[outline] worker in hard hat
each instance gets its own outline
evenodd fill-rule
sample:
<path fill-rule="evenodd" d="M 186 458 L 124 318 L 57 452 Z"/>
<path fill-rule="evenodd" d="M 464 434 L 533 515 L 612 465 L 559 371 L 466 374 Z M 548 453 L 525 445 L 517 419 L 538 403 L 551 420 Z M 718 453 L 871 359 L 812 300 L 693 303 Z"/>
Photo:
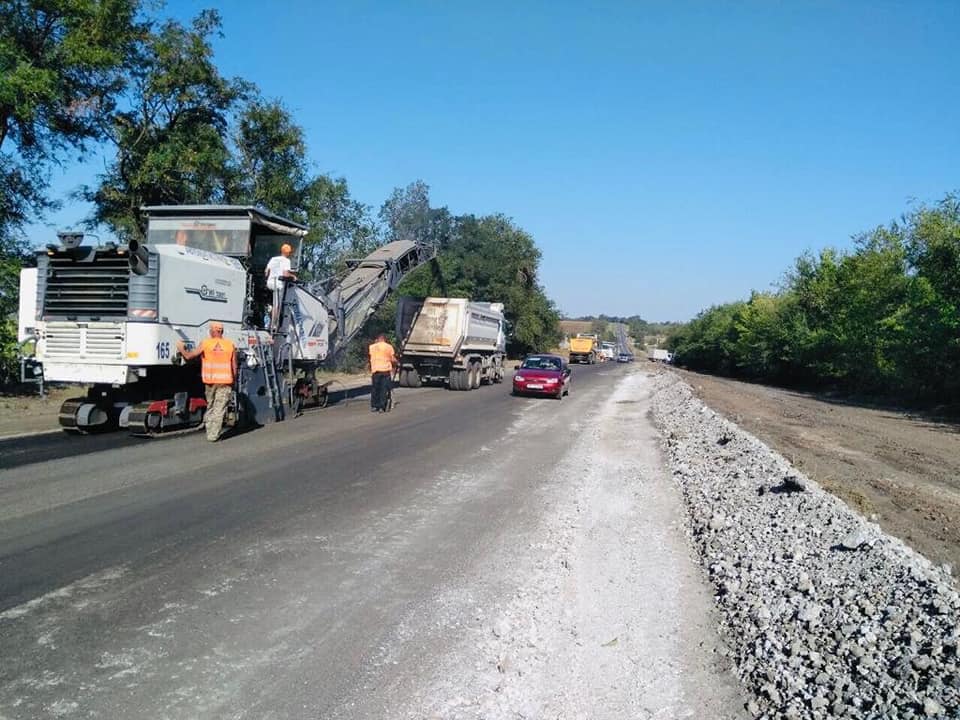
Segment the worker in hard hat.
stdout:
<path fill-rule="evenodd" d="M 298 276 L 292 271 L 291 256 L 294 248 L 288 243 L 283 243 L 280 249 L 280 254 L 270 259 L 266 266 L 265 273 L 267 289 L 272 292 L 273 300 L 271 307 L 271 328 L 276 328 L 279 316 L 279 311 L 283 298 L 283 292 L 285 283 L 290 280 L 296 280 Z"/>
<path fill-rule="evenodd" d="M 384 334 L 379 334 L 375 342 L 368 347 L 368 363 L 371 373 L 371 412 L 386 412 L 386 406 L 392 378 L 398 367 L 398 363 L 393 346 L 388 342 Z"/>
<path fill-rule="evenodd" d="M 223 337 L 224 327 L 220 321 L 212 321 L 209 326 L 209 337 L 202 340 L 198 347 L 192 350 L 187 349 L 182 340 L 177 340 L 177 348 L 187 361 L 201 356 L 202 367 L 201 371 L 207 405 L 204 415 L 207 439 L 213 443 L 219 439 L 222 431 L 224 415 L 228 406 L 237 372 L 237 356 L 234 343 L 228 339 Z"/>

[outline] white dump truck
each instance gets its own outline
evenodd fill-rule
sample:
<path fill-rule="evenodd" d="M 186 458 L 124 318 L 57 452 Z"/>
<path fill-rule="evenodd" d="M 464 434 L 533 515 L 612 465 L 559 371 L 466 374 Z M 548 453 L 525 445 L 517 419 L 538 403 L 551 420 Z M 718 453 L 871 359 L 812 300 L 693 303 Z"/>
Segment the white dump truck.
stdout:
<path fill-rule="evenodd" d="M 418 387 L 425 383 L 447 384 L 451 390 L 473 390 L 482 384 L 501 383 L 504 377 L 505 331 L 504 307 L 502 303 L 475 302 L 462 298 L 441 298 L 431 297 L 421 301 L 410 298 L 401 298 L 398 305 L 397 320 L 397 337 L 401 340 L 399 384 L 403 387 Z"/>
<path fill-rule="evenodd" d="M 648 358 L 651 362 L 672 363 L 673 359 L 673 354 L 666 349 L 658 348 L 651 348 L 648 353 Z"/>

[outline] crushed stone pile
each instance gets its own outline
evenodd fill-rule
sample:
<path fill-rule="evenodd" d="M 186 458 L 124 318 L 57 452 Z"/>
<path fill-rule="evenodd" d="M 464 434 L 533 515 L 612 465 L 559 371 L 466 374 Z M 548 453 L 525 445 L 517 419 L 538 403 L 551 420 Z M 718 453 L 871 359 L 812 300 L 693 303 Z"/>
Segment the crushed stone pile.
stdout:
<path fill-rule="evenodd" d="M 672 472 L 682 491 L 694 543 L 714 589 L 724 644 L 718 651 L 733 657 L 749 696 L 748 711 L 760 718 L 960 718 L 960 668 L 958 662 L 960 601 L 947 567 L 937 567 L 829 494 L 766 445 L 703 404 L 686 384 L 670 372 L 658 375 L 651 413 L 664 439 Z"/>

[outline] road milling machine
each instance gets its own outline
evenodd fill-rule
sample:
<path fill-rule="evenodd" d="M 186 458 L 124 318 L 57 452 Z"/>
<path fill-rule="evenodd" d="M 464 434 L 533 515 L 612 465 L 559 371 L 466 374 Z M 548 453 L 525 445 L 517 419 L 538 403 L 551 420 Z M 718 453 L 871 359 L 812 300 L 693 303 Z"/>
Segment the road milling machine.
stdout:
<path fill-rule="evenodd" d="M 368 318 L 408 272 L 434 258 L 433 249 L 411 241 L 389 242 L 361 260 L 351 261 L 343 279 L 310 284 L 291 280 L 280 285 L 280 313 L 268 312 L 274 294 L 266 288 L 265 267 L 285 242 L 292 246 L 292 268 L 297 271 L 306 227 L 254 206 L 144 206 L 148 229 L 143 243 L 132 239 L 126 246 L 108 242 L 97 247 L 83 245 L 80 234 L 61 234 L 61 243 L 38 252 L 37 267 L 22 272 L 22 287 L 36 287 L 34 312 L 26 314 L 36 346 L 32 365 L 41 367 L 45 382 L 85 386 L 86 394 L 65 401 L 60 410 L 60 424 L 66 430 L 82 432 L 127 428 L 132 434 L 150 436 L 200 425 L 206 406 L 198 363 L 185 363 L 177 350 L 177 340 L 192 348 L 208 335 L 209 323 L 219 320 L 238 350 L 239 369 L 228 422 L 262 424 L 282 420 L 309 404 L 326 404 L 327 388 L 316 376 L 359 332 Z"/>

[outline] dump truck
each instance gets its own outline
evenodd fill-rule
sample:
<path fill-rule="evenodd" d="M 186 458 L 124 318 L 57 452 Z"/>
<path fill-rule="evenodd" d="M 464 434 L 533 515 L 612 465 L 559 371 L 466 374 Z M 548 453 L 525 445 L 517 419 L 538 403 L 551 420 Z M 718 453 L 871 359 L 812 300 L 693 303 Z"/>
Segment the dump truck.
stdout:
<path fill-rule="evenodd" d="M 570 339 L 569 363 L 596 364 L 600 353 L 598 336 L 594 334 L 587 334 L 581 333 Z"/>
<path fill-rule="evenodd" d="M 345 276 L 325 282 L 284 282 L 278 298 L 265 287 L 264 268 L 284 243 L 292 246 L 292 268 L 297 271 L 304 226 L 258 207 L 218 205 L 143 206 L 147 230 L 142 240 L 84 245 L 82 233 L 60 233 L 60 242 L 37 253 L 35 308 L 24 311 L 20 324 L 35 342 L 35 355 L 29 359 L 47 381 L 76 386 L 85 393 L 64 401 L 58 416 L 62 428 L 76 433 L 125 428 L 133 435 L 151 436 L 201 425 L 206 408 L 199 363 L 186 363 L 177 350 L 178 340 L 193 348 L 207 335 L 211 322 L 218 321 L 237 348 L 240 361 L 227 424 L 266 424 L 297 414 L 305 404 L 326 405 L 328 387 L 317 375 L 359 332 L 371 313 L 382 303 L 407 272 L 434 258 L 434 248 L 410 241 L 390 242 L 362 259 L 349 262 Z M 279 311 L 267 312 L 267 305 L 280 303 Z"/>
<path fill-rule="evenodd" d="M 617 355 L 617 347 L 615 342 L 605 342 L 607 341 L 601 343 L 601 355 L 604 361 L 612 361 L 616 359 Z"/>
<path fill-rule="evenodd" d="M 672 363 L 673 358 L 673 354 L 666 349 L 658 348 L 652 348 L 648 353 L 648 359 L 652 362 Z"/>
<path fill-rule="evenodd" d="M 449 298 L 429 297 L 423 300 L 402 297 L 398 303 L 396 336 L 401 339 L 399 385 L 403 387 L 419 387 L 424 384 L 446 384 L 449 389 L 461 391 L 473 390 L 483 384 L 501 383 L 504 377 L 505 332 L 504 306 L 500 303 L 471 301 L 465 298 Z"/>

